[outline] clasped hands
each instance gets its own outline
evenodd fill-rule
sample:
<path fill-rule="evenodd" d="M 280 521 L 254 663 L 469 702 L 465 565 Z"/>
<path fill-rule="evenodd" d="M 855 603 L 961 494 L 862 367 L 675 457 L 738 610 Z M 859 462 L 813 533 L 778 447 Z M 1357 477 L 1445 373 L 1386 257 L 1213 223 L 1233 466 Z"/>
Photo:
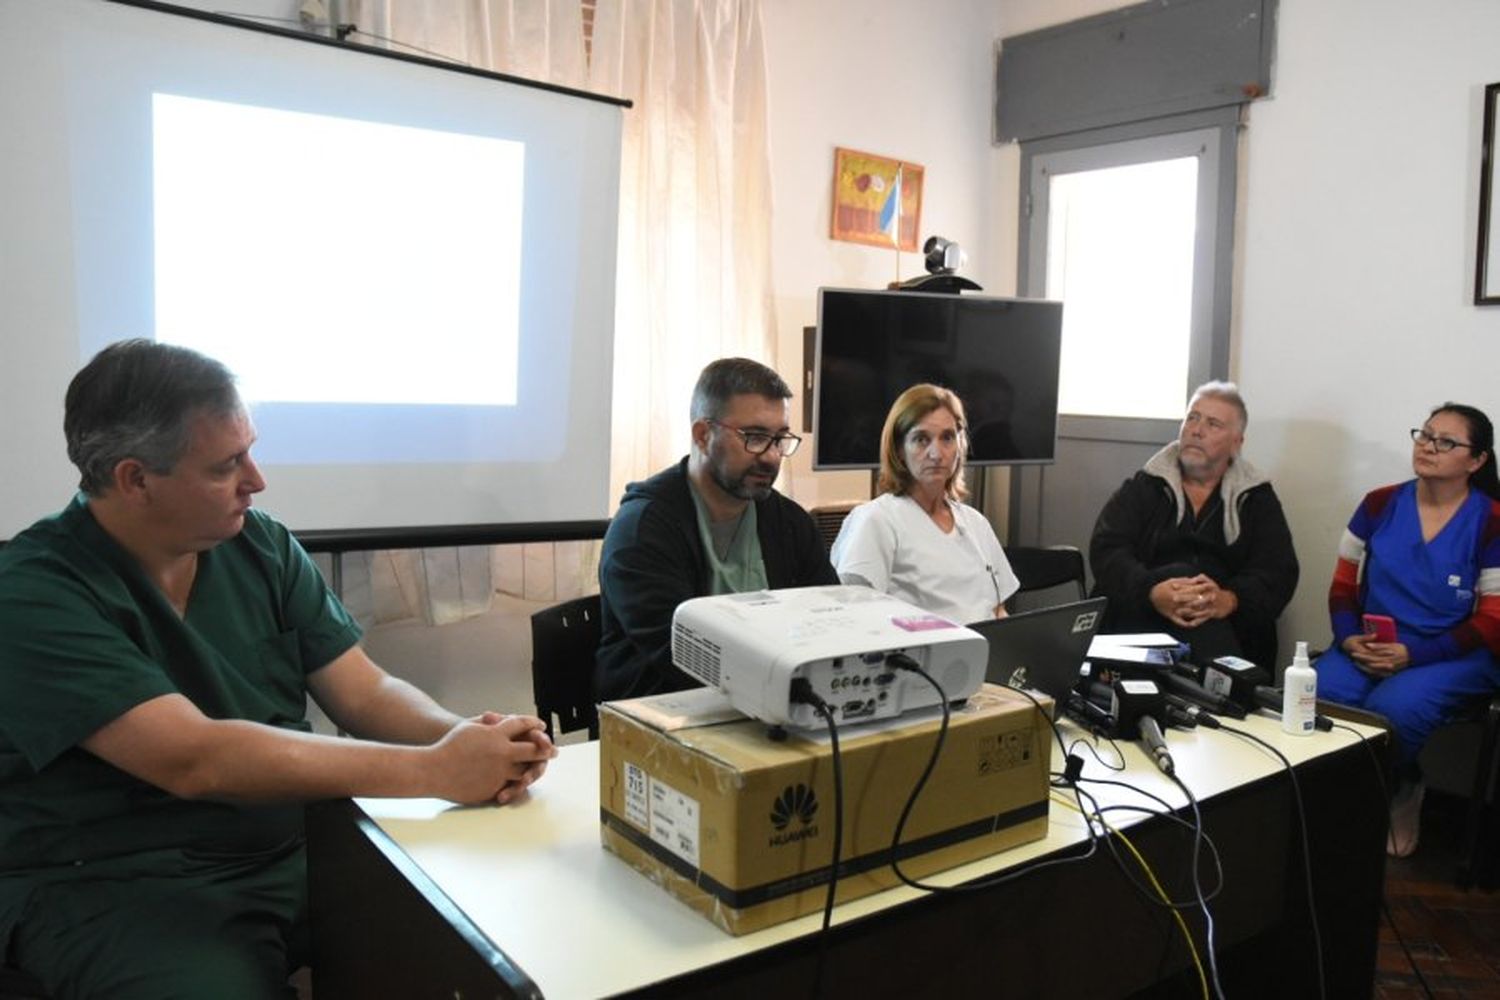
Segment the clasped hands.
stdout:
<path fill-rule="evenodd" d="M 1410 665 L 1410 652 L 1402 642 L 1378 642 L 1370 635 L 1356 634 L 1348 637 L 1342 642 L 1341 647 L 1359 669 L 1372 676 L 1387 677 Z"/>
<path fill-rule="evenodd" d="M 541 719 L 531 716 L 487 712 L 460 722 L 432 747 L 444 787 L 441 797 L 464 804 L 507 804 L 521 795 L 544 774 L 548 763 L 557 753 Z"/>
<path fill-rule="evenodd" d="M 1176 577 L 1163 580 L 1152 587 L 1149 596 L 1152 606 L 1165 618 L 1182 628 L 1194 628 L 1211 619 L 1229 617 L 1238 606 L 1238 599 L 1232 591 L 1222 588 L 1209 576 L 1201 574 L 1191 577 Z"/>

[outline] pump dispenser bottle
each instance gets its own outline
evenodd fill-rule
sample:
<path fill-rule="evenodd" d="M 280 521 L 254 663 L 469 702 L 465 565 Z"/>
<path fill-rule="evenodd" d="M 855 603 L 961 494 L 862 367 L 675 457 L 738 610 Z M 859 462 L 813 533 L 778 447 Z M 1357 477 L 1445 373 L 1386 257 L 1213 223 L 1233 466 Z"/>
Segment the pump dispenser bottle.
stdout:
<path fill-rule="evenodd" d="M 1317 672 L 1309 665 L 1306 641 L 1297 641 L 1293 662 L 1284 672 L 1283 685 L 1282 727 L 1285 733 L 1295 735 L 1310 735 L 1315 728 Z"/>

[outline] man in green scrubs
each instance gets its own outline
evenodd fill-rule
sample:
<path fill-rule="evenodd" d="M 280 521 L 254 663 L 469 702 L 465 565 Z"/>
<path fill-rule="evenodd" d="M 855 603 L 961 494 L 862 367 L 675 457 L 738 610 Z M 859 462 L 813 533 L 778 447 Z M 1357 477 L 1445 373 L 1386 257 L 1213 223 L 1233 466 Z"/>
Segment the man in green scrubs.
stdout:
<path fill-rule="evenodd" d="M 36 523 L 0 550 L 0 952 L 59 997 L 266 997 L 287 995 L 287 973 L 307 959 L 302 801 L 345 796 L 436 796 L 462 803 L 508 803 L 540 777 L 554 751 L 538 718 L 491 713 L 463 720 L 374 664 L 359 646 L 360 632 L 286 528 L 250 505 L 265 483 L 249 452 L 255 433 L 225 367 L 187 349 L 136 340 L 107 347 L 74 378 L 66 398 L 65 434 L 83 490 L 64 511 Z M 341 728 L 362 739 L 315 736 L 304 717 L 309 693 Z"/>

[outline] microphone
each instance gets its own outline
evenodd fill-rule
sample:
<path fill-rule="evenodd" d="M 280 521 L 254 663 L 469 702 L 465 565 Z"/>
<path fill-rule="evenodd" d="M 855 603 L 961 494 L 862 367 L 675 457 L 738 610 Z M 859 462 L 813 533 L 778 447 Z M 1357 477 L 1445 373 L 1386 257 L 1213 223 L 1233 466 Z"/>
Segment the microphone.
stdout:
<path fill-rule="evenodd" d="M 1175 773 L 1175 764 L 1168 749 L 1158 722 L 1153 716 L 1144 715 L 1139 718 L 1137 723 L 1142 740 L 1146 745 L 1157 767 L 1166 775 L 1171 776 Z"/>
<path fill-rule="evenodd" d="M 1138 738 L 1138 722 L 1141 718 L 1153 716 L 1160 718 L 1163 706 L 1163 697 L 1159 687 L 1152 680 L 1134 679 L 1117 679 L 1111 684 L 1093 682 L 1089 687 L 1089 696 L 1098 703 L 1099 698 L 1105 700 L 1116 722 L 1114 735 L 1119 739 L 1133 740 Z"/>
<path fill-rule="evenodd" d="M 1178 719 L 1172 713 L 1185 717 L 1194 725 L 1199 725 L 1211 729 L 1220 729 L 1221 725 L 1218 719 L 1207 711 L 1200 707 L 1175 694 L 1167 693 L 1165 697 L 1168 711 L 1167 719 L 1170 724 L 1179 725 Z"/>
<path fill-rule="evenodd" d="M 1175 764 L 1167 747 L 1162 732 L 1160 717 L 1166 712 L 1163 693 L 1153 680 L 1119 678 L 1109 687 L 1096 682 L 1090 687 L 1099 694 L 1108 693 L 1116 723 L 1116 736 L 1123 739 L 1138 739 L 1144 743 L 1157 767 L 1170 777 L 1175 771 Z"/>
<path fill-rule="evenodd" d="M 1281 689 L 1258 684 L 1253 690 L 1254 698 L 1259 707 L 1270 710 L 1280 715 L 1283 707 L 1283 695 Z M 1322 714 L 1316 714 L 1314 719 L 1315 727 L 1318 731 L 1330 732 L 1333 726 L 1333 720 Z"/>
<path fill-rule="evenodd" d="M 1244 719 L 1247 713 L 1244 708 L 1228 698 L 1210 691 L 1201 685 L 1187 678 L 1171 672 L 1163 672 L 1159 679 L 1165 688 L 1171 692 L 1209 711 L 1236 719 Z"/>
<path fill-rule="evenodd" d="M 1253 697 L 1258 706 L 1280 714 L 1283 702 L 1281 692 L 1276 688 L 1264 685 L 1258 685 L 1253 688 Z"/>
<path fill-rule="evenodd" d="M 1200 717 L 1208 717 L 1206 712 L 1200 716 L 1197 706 L 1193 706 L 1174 695 L 1166 694 L 1165 699 L 1164 721 L 1168 726 L 1185 729 L 1193 729 L 1198 726 Z"/>
<path fill-rule="evenodd" d="M 1081 722 L 1087 727 L 1096 728 L 1103 732 L 1113 732 L 1116 720 L 1108 711 L 1102 708 L 1078 691 L 1071 691 L 1068 696 L 1067 709 Z"/>
<path fill-rule="evenodd" d="M 1254 709 L 1256 705 L 1253 690 L 1255 686 L 1269 683 L 1271 679 L 1266 670 L 1239 656 L 1227 655 L 1218 657 L 1204 666 L 1200 682 L 1208 691 L 1226 698 L 1248 710 Z"/>

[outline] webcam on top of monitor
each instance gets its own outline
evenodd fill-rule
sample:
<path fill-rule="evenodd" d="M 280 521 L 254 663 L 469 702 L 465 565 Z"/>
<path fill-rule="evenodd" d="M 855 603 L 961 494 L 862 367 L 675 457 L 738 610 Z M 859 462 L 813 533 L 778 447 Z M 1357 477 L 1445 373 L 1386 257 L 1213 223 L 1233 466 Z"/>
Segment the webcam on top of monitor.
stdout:
<path fill-rule="evenodd" d="M 957 294 L 965 290 L 982 291 L 982 285 L 955 273 L 967 263 L 967 256 L 958 243 L 933 234 L 923 244 L 924 262 L 928 274 L 888 285 L 888 289 Z"/>

